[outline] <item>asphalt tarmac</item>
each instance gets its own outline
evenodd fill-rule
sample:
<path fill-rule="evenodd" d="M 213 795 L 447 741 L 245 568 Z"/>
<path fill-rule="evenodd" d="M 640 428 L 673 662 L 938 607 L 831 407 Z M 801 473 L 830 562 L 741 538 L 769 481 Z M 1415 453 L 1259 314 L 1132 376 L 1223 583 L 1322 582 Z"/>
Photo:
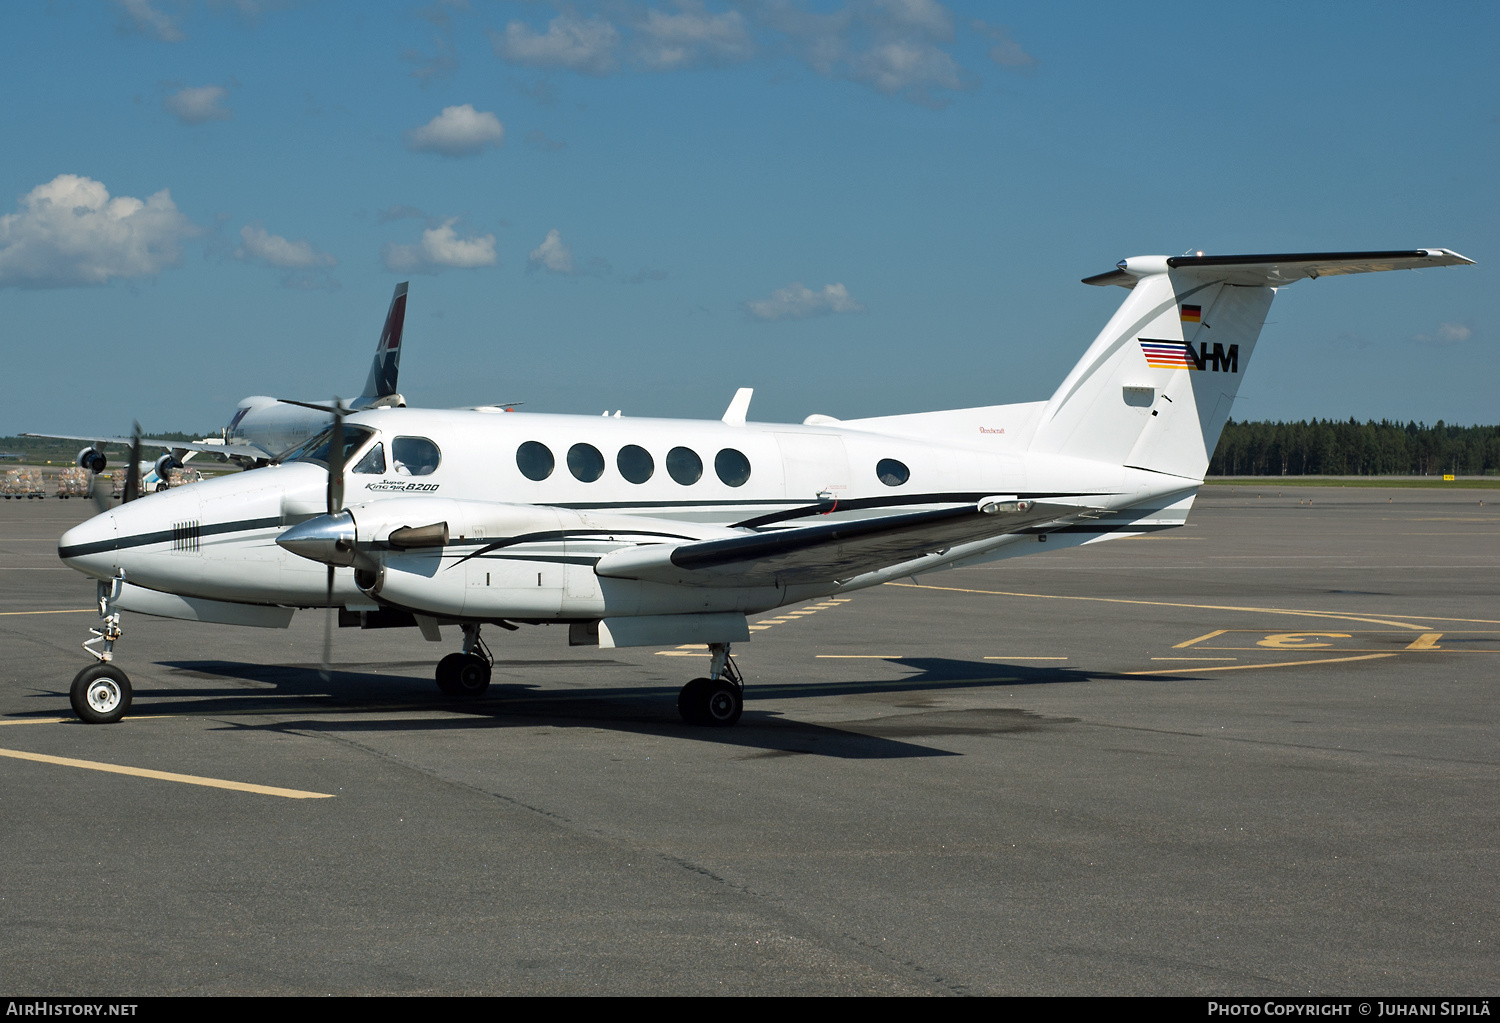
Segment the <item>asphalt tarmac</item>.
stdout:
<path fill-rule="evenodd" d="M 1205 488 L 1186 529 L 937 574 L 770 616 L 737 653 L 749 685 L 745 718 L 730 730 L 685 727 L 674 708 L 678 686 L 707 667 L 702 650 L 569 648 L 563 627 L 486 632 L 498 661 L 489 699 L 470 705 L 448 703 L 431 682 L 435 660 L 458 646 L 456 629 L 430 645 L 414 630 L 337 631 L 332 681 L 319 677 L 325 615 L 303 611 L 284 632 L 127 617 L 118 660 L 137 687 L 132 716 L 112 727 L 79 724 L 66 698 L 93 615 L 93 584 L 56 561 L 55 538 L 92 508 L 81 501 L 0 502 L 0 994 L 24 995 L 283 994 L 1211 994 L 1494 995 L 1500 987 L 1500 749 L 1500 497 L 1494 491 L 1292 488 Z"/>

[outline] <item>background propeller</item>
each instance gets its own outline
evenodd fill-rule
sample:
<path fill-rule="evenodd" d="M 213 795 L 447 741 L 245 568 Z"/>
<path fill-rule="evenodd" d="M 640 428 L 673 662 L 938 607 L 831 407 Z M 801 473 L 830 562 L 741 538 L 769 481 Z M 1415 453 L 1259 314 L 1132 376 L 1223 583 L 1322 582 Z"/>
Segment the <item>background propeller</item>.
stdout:
<path fill-rule="evenodd" d="M 335 397 L 328 455 L 327 515 L 335 515 L 343 509 L 345 453 L 342 402 Z M 333 595 L 336 567 L 330 563 L 327 569 L 325 640 L 321 668 L 324 683 L 331 681 L 332 637 L 338 610 L 333 604 Z"/>
<path fill-rule="evenodd" d="M 122 494 L 122 504 L 130 502 L 140 497 L 141 483 L 140 465 L 142 432 L 139 422 L 133 422 L 132 439 L 128 459 L 125 485 Z"/>

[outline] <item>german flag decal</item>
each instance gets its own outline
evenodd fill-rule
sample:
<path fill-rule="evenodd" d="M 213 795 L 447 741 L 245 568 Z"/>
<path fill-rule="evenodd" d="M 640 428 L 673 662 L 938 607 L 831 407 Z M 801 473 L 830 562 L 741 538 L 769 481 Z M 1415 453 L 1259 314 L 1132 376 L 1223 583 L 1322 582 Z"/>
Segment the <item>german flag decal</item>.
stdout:
<path fill-rule="evenodd" d="M 1183 304 L 1180 309 L 1180 313 L 1181 321 L 1185 323 L 1201 323 L 1201 306 L 1197 305 L 1189 305 Z"/>

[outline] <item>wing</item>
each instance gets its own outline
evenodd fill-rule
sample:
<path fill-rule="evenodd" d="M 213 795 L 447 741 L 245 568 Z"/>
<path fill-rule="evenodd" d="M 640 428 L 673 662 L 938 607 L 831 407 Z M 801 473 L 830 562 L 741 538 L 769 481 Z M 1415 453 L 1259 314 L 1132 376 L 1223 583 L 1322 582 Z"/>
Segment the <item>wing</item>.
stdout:
<path fill-rule="evenodd" d="M 604 556 L 595 567 L 597 575 L 704 586 L 790 585 L 845 580 L 967 543 L 1002 536 L 1031 526 L 1095 514 L 1091 509 L 992 496 L 974 504 L 762 532 L 674 545 L 656 544 L 624 549 Z"/>
<path fill-rule="evenodd" d="M 222 443 L 215 441 L 185 441 L 143 437 L 139 439 L 142 445 L 170 450 L 211 452 L 257 459 L 271 458 L 272 454 L 257 446 L 243 443 Z M 124 437 L 59 435 L 35 433 L 25 433 L 20 436 L 39 438 L 78 441 L 93 444 L 117 444 L 129 448 L 134 442 L 132 438 Z"/>

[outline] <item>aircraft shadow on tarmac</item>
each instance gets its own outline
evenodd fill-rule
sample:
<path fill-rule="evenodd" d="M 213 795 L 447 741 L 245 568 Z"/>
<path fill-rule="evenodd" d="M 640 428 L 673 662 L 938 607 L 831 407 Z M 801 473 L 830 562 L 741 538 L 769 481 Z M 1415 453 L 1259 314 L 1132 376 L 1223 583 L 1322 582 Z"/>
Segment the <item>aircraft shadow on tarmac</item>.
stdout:
<path fill-rule="evenodd" d="M 496 680 L 482 700 L 454 701 L 435 690 L 428 661 L 382 662 L 377 673 L 335 667 L 326 682 L 317 666 L 256 664 L 213 660 L 159 662 L 176 684 L 158 689 L 141 679 L 131 717 L 186 715 L 195 717 L 276 716 L 278 720 L 262 725 L 235 723 L 227 727 L 303 731 L 410 732 L 539 726 L 603 728 L 632 733 L 666 735 L 752 749 L 754 758 L 807 754 L 859 760 L 959 755 L 907 740 L 951 736 L 996 736 L 1052 729 L 1077 719 L 1039 715 L 1013 708 L 955 707 L 943 696 L 964 691 L 1081 682 L 1104 677 L 1097 673 L 1058 667 L 1042 668 L 942 658 L 909 658 L 898 663 L 911 673 L 899 678 L 869 678 L 823 682 L 747 684 L 747 707 L 737 727 L 722 729 L 686 726 L 678 717 L 675 686 L 556 687 L 506 681 L 506 670 L 529 667 L 568 667 L 593 673 L 610 666 L 635 667 L 621 660 L 572 658 L 565 660 L 496 660 Z M 757 709 L 756 699 L 804 699 L 830 696 L 878 696 L 883 707 L 898 710 L 830 725 L 797 720 L 778 711 Z M 388 714 L 445 711 L 454 716 L 391 719 Z"/>

